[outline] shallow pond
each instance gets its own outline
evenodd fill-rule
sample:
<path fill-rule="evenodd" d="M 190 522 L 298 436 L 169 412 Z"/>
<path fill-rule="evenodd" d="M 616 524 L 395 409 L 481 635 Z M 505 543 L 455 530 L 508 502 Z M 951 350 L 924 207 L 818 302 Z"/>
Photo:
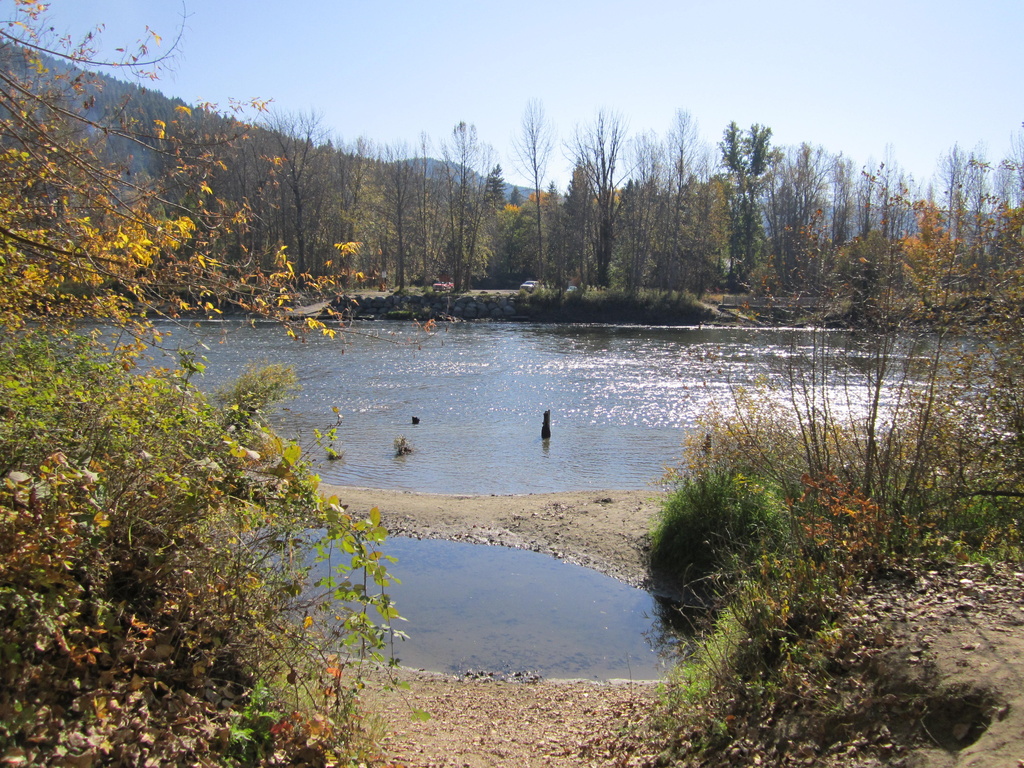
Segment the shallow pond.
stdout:
<path fill-rule="evenodd" d="M 566 564 L 544 554 L 507 548 L 446 541 L 397 538 L 387 540 L 382 549 L 399 560 L 388 569 L 403 583 L 387 588 L 404 618 L 395 625 L 410 637 L 394 642 L 393 653 L 402 665 L 431 671 L 461 674 L 474 671 L 500 674 L 533 673 L 552 678 L 657 680 L 675 655 L 675 624 L 683 625 L 682 616 L 665 601 L 584 567 Z"/>

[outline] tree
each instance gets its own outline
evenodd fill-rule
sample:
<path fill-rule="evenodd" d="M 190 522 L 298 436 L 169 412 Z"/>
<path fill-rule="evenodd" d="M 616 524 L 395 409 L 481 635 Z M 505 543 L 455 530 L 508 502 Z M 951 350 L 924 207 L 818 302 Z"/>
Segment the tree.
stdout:
<path fill-rule="evenodd" d="M 406 286 L 406 266 L 410 226 L 414 200 L 416 168 L 407 147 L 400 144 L 385 147 L 381 157 L 380 180 L 385 217 L 389 221 L 396 240 L 396 279 L 395 286 L 400 290 Z"/>
<path fill-rule="evenodd" d="M 534 273 L 538 280 L 544 280 L 546 267 L 544 244 L 544 222 L 542 202 L 542 185 L 554 143 L 554 127 L 546 115 L 542 104 L 539 100 L 531 99 L 528 103 L 523 116 L 518 136 L 513 139 L 513 148 L 519 170 L 528 176 L 533 184 L 536 213 L 536 265 Z"/>
<path fill-rule="evenodd" d="M 282 223 L 285 241 L 294 242 L 295 269 L 300 276 L 307 274 L 313 266 L 312 244 L 316 239 L 315 231 L 328 212 L 327 161 L 329 151 L 326 132 L 322 125 L 322 117 L 318 114 L 310 112 L 291 115 L 280 113 L 271 116 L 268 125 L 276 140 L 277 158 L 282 168 L 282 191 L 284 195 L 281 204 Z"/>
<path fill-rule="evenodd" d="M 456 290 L 466 289 L 475 273 L 482 271 L 481 258 L 484 251 L 481 241 L 482 225 L 486 208 L 486 178 L 480 170 L 490 165 L 491 150 L 479 142 L 475 126 L 461 122 L 454 127 L 449 140 L 442 147 L 443 164 L 448 222 L 448 259 L 449 271 Z"/>
<path fill-rule="evenodd" d="M 507 201 L 505 190 L 507 186 L 503 176 L 503 171 L 500 164 L 494 166 L 488 174 L 485 181 L 484 200 L 486 208 L 490 211 L 495 212 L 503 208 Z"/>
<path fill-rule="evenodd" d="M 618 166 L 626 138 L 626 124 L 621 116 L 601 109 L 590 126 L 577 129 L 573 143 L 573 152 L 576 165 L 583 173 L 595 203 L 596 223 L 593 249 L 596 262 L 596 282 L 600 287 L 610 286 L 610 272 L 616 236 L 616 223 L 620 207 L 619 187 L 628 175 Z"/>
<path fill-rule="evenodd" d="M 688 112 L 679 109 L 675 116 L 675 121 L 669 132 L 666 145 L 666 192 L 668 196 L 666 247 L 665 260 L 659 270 L 662 289 L 680 286 L 686 237 L 685 224 L 688 211 L 692 203 L 691 197 L 694 189 L 697 154 L 699 148 L 697 125 Z"/>
<path fill-rule="evenodd" d="M 510 203 L 497 212 L 494 256 L 490 272 L 493 279 L 500 285 L 521 281 L 531 276 L 531 241 L 533 230 L 532 207 L 514 205 Z"/>
<path fill-rule="evenodd" d="M 728 277 L 728 288 L 734 291 L 746 286 L 755 268 L 760 264 L 763 252 L 763 230 L 759 202 L 762 180 L 777 159 L 777 154 L 771 148 L 771 128 L 753 124 L 747 133 L 743 133 L 733 121 L 725 130 L 720 147 L 724 166 L 732 182 L 728 191 L 731 226 Z"/>
<path fill-rule="evenodd" d="M 191 254 L 210 252 L 212 241 L 222 233 L 224 222 L 208 204 L 213 201 L 207 179 L 216 161 L 206 144 L 192 142 L 187 132 L 192 111 L 181 105 L 174 121 L 157 121 L 149 125 L 92 119 L 86 115 L 100 82 L 75 65 L 102 66 L 88 46 L 57 41 L 50 45 L 41 32 L 42 4 L 18 2 L 14 19 L 0 29 L 0 142 L 5 150 L 0 156 L 0 323 L 15 328 L 27 321 L 96 316 L 125 319 L 137 308 L 158 308 L 171 312 L 202 305 L 212 310 L 216 302 L 230 298 L 229 283 L 219 263 Z M 126 167 L 103 162 L 103 140 L 112 137 L 162 156 L 175 173 L 159 178 L 138 178 Z M 155 62 L 142 50 L 125 64 L 112 63 L 108 66 L 142 67 Z"/>
<path fill-rule="evenodd" d="M 767 223 L 773 271 L 780 287 L 788 291 L 816 292 L 821 286 L 821 260 L 816 258 L 827 238 L 824 230 L 824 212 L 828 207 L 826 195 L 832 162 L 823 149 L 804 144 L 779 155 L 779 159 L 767 175 L 765 185 L 764 218 Z"/>
<path fill-rule="evenodd" d="M 663 250 L 664 193 L 662 147 L 652 134 L 644 134 L 636 138 L 633 146 L 634 172 L 621 193 L 621 220 L 620 267 L 626 290 L 634 291 L 646 285 L 648 275 L 654 268 L 657 254 Z"/>
<path fill-rule="evenodd" d="M 445 268 L 442 264 L 442 253 L 444 246 L 446 226 L 446 216 L 443 209 L 443 182 L 437 175 L 432 173 L 430 160 L 431 148 L 428 136 L 424 132 L 420 137 L 420 146 L 419 155 L 415 163 L 416 177 L 414 248 L 421 256 L 421 278 L 425 283 L 441 274 Z"/>
<path fill-rule="evenodd" d="M 594 285 L 594 268 L 593 247 L 597 239 L 594 233 L 596 216 L 589 182 L 586 171 L 578 164 L 574 169 L 561 209 L 560 226 L 556 227 L 557 239 L 561 244 L 560 257 L 555 267 L 585 285 Z"/>

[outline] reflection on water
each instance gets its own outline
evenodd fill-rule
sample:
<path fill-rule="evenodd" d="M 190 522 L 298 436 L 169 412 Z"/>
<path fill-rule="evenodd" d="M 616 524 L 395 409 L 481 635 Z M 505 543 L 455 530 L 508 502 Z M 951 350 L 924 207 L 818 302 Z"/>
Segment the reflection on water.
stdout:
<path fill-rule="evenodd" d="M 785 374 L 785 366 L 808 350 L 814 338 L 806 331 L 764 329 L 455 324 L 428 335 L 410 324 L 384 323 L 363 326 L 338 341 L 314 336 L 301 343 L 288 339 L 275 324 L 199 323 L 194 337 L 204 341 L 209 365 L 200 385 L 207 389 L 235 376 L 246 363 L 259 360 L 293 365 L 304 389 L 280 414 L 278 428 L 312 446 L 313 428 L 326 429 L 335 422 L 334 407 L 343 415 L 337 433 L 344 460 L 322 464 L 320 474 L 328 483 L 446 493 L 518 493 L 611 488 L 645 488 L 680 458 L 684 435 L 710 400 L 728 398 L 731 387 Z M 543 411 L 552 410 L 552 438 L 548 444 L 539 437 Z M 415 451 L 399 460 L 394 457 L 394 439 L 404 435 Z M 829 337 L 846 344 L 847 335 L 835 334 Z"/>
<path fill-rule="evenodd" d="M 201 340 L 210 364 L 200 386 L 210 389 L 234 377 L 252 360 L 293 365 L 304 389 L 280 415 L 277 430 L 310 446 L 313 430 L 329 428 L 341 413 L 337 432 L 345 460 L 323 464 L 319 473 L 329 483 L 432 492 L 496 494 L 646 487 L 680 456 L 682 439 L 711 400 L 727 400 L 732 388 L 760 380 L 802 376 L 801 361 L 822 334 L 791 330 L 457 324 L 430 335 L 407 324 L 377 324 L 335 340 L 312 337 L 301 343 L 288 339 L 276 324 L 199 323 L 194 336 L 178 338 L 184 346 Z M 385 549 L 400 558 L 393 570 L 404 582 L 391 590 L 411 638 L 394 649 L 403 664 L 439 671 L 529 671 L 555 677 L 654 679 L 677 650 L 677 630 L 689 627 L 674 606 L 597 573 L 534 553 L 438 541 L 395 540 Z M 837 375 L 853 408 L 865 370 L 854 355 Z M 831 332 L 827 343 L 857 351 L 857 338 Z M 552 410 L 552 439 L 540 439 L 543 411 Z M 403 435 L 415 452 L 396 458 L 393 441 Z"/>
<path fill-rule="evenodd" d="M 387 541 L 382 549 L 399 560 L 388 569 L 403 582 L 388 589 L 405 621 L 397 623 L 410 639 L 395 642 L 394 654 L 404 666 L 451 673 L 482 671 L 501 673 L 530 672 L 546 677 L 600 679 L 656 680 L 676 656 L 678 613 L 670 603 L 586 568 L 563 563 L 547 555 L 520 550 L 447 541 L 394 538 Z"/>

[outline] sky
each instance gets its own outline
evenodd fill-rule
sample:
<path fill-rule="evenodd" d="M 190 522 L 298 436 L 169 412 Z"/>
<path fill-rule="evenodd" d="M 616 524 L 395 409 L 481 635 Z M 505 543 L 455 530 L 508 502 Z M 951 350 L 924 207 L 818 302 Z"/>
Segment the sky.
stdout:
<path fill-rule="evenodd" d="M 989 160 L 998 164 L 1024 136 L 1024 0 L 860 0 L 840 3 L 827 0 L 615 0 L 521 0 L 501 3 L 484 0 L 182 0 L 51 0 L 47 20 L 56 31 L 77 38 L 101 24 L 103 47 L 131 46 L 151 28 L 162 36 L 162 52 L 180 39 L 154 88 L 191 103 L 210 102 L 226 107 L 230 100 L 271 99 L 271 109 L 287 115 L 316 113 L 329 133 L 344 144 L 363 137 L 379 145 L 405 143 L 415 152 L 424 132 L 436 147 L 461 120 L 476 126 L 480 140 L 492 146 L 509 182 L 526 183 L 511 150 L 529 100 L 539 100 L 558 135 L 547 176 L 563 189 L 568 180 L 573 134 L 593 123 L 599 109 L 620 115 L 632 136 L 647 132 L 665 137 L 679 109 L 691 113 L 702 138 L 714 147 L 728 123 L 770 126 L 775 146 L 815 145 L 862 165 L 894 162 L 920 182 L 931 180 L 940 159 L 956 145 L 965 151 L 980 149 Z M 13 0 L 0 0 L 4 20 L 12 17 Z"/>

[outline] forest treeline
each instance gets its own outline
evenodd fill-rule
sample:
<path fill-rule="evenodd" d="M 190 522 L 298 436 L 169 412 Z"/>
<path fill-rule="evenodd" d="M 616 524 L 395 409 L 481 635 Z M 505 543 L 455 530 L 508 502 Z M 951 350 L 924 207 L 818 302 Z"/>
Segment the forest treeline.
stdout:
<path fill-rule="evenodd" d="M 925 188 L 891 160 L 868 167 L 809 143 L 788 147 L 774 146 L 770 127 L 728 125 L 715 146 L 701 140 L 694 117 L 681 109 L 666 134 L 629 134 L 625 117 L 603 110 L 562 143 L 575 168 L 565 190 L 547 179 L 548 160 L 557 149 L 555 128 L 538 101 L 526 106 L 516 139 L 514 164 L 532 188 L 508 185 L 494 150 L 464 121 L 438 141 L 423 133 L 417 145 L 338 140 L 316 113 L 283 114 L 258 105 L 245 114 L 208 105 L 193 107 L 149 89 L 97 74 L 89 87 L 70 93 L 68 109 L 80 109 L 97 127 L 91 138 L 102 145 L 101 155 L 135 183 L 173 186 L 183 148 L 202 148 L 210 162 L 204 187 L 207 226 L 230 220 L 232 234 L 218 240 L 211 256 L 239 269 L 272 271 L 287 261 L 296 274 L 335 280 L 343 287 L 383 286 L 393 289 L 451 281 L 457 289 L 514 287 L 527 278 L 558 288 L 573 285 L 686 292 L 699 298 L 709 291 L 824 296 L 846 300 L 854 314 L 868 311 L 880 292 L 900 288 L 913 268 L 941 248 L 956 251 L 947 287 L 982 293 L 1020 260 L 1006 245 L 1024 197 L 1024 133 L 1017 137 L 1012 156 L 996 161 L 955 145 L 939 162 L 936 176 Z M 68 82 L 68 68 L 54 61 L 52 69 Z M 131 139 L 103 125 L 128 129 Z"/>

